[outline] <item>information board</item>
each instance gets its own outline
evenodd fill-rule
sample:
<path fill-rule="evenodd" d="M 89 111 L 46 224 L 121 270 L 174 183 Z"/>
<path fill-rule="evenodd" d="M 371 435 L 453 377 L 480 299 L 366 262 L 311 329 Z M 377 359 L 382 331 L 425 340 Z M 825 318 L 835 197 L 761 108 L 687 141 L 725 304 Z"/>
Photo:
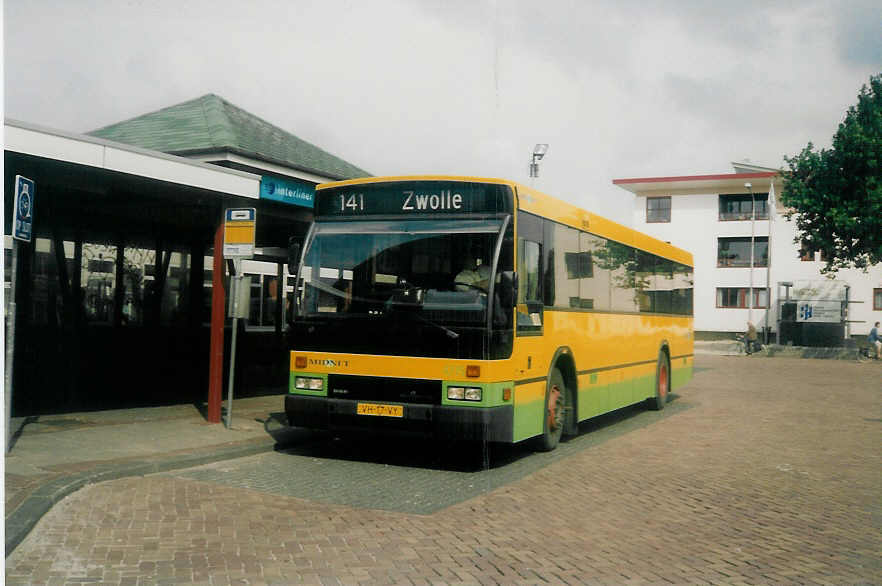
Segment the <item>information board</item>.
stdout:
<path fill-rule="evenodd" d="M 254 253 L 255 242 L 256 208 L 232 208 L 226 210 L 225 217 L 223 258 L 251 258 Z"/>
<path fill-rule="evenodd" d="M 800 301 L 797 305 L 797 322 L 828 323 L 838 323 L 842 321 L 842 303 L 839 301 Z"/>
<path fill-rule="evenodd" d="M 505 185 L 450 181 L 399 181 L 379 183 L 367 183 L 322 189 L 317 192 L 315 207 L 317 216 L 362 217 L 376 215 L 414 216 L 510 212 L 513 208 L 513 196 L 509 187 Z"/>
<path fill-rule="evenodd" d="M 16 174 L 15 183 L 14 217 L 13 236 L 16 239 L 30 242 L 32 238 L 33 227 L 34 197 L 35 186 L 34 181 Z"/>

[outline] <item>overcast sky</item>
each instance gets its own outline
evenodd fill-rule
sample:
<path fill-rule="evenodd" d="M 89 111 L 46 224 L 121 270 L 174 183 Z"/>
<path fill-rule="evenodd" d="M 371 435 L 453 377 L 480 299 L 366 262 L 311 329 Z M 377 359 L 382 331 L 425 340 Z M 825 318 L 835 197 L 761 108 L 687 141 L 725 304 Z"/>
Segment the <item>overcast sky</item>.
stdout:
<path fill-rule="evenodd" d="M 862 1 L 595 1 L 335 1 L 74 1 L 6 0 L 4 6 L 5 115 L 9 117 L 72 132 L 85 132 L 211 92 L 374 174 L 444 173 L 503 177 L 529 183 L 528 164 L 534 143 L 550 143 L 536 187 L 620 221 L 630 222 L 632 195 L 610 184 L 616 178 L 731 172 L 730 161 L 748 158 L 756 164 L 776 167 L 810 141 L 825 147 L 868 76 L 882 71 L 882 1 Z"/>

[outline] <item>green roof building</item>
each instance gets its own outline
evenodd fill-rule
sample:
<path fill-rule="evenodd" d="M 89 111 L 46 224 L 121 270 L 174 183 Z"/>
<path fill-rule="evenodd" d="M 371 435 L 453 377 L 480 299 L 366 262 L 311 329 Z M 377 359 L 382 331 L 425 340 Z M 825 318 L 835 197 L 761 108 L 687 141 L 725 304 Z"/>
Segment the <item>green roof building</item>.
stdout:
<path fill-rule="evenodd" d="M 293 177 L 313 183 L 370 176 L 366 171 L 236 106 L 213 93 L 201 97 L 92 131 L 89 135 L 109 140 L 260 174 L 270 174 Z"/>

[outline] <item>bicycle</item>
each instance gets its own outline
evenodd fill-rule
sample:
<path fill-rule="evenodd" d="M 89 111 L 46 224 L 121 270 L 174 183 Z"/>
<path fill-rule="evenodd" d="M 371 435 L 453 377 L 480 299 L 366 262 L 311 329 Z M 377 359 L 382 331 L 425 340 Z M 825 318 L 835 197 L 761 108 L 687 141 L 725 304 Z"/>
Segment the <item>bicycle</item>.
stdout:
<path fill-rule="evenodd" d="M 751 355 L 753 353 L 763 351 L 763 345 L 758 340 L 752 341 L 747 340 L 745 334 L 741 333 L 742 334 L 736 334 L 735 339 L 739 346 L 739 354 Z"/>

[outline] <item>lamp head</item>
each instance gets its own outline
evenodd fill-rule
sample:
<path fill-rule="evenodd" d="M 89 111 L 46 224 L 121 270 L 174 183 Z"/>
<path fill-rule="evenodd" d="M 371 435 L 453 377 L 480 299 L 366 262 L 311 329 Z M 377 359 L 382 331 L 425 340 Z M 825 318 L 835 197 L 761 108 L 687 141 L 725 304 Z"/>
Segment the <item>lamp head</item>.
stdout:
<path fill-rule="evenodd" d="M 533 153 L 534 160 L 541 160 L 546 153 L 548 148 L 548 144 L 544 143 L 540 143 L 535 145 Z"/>

